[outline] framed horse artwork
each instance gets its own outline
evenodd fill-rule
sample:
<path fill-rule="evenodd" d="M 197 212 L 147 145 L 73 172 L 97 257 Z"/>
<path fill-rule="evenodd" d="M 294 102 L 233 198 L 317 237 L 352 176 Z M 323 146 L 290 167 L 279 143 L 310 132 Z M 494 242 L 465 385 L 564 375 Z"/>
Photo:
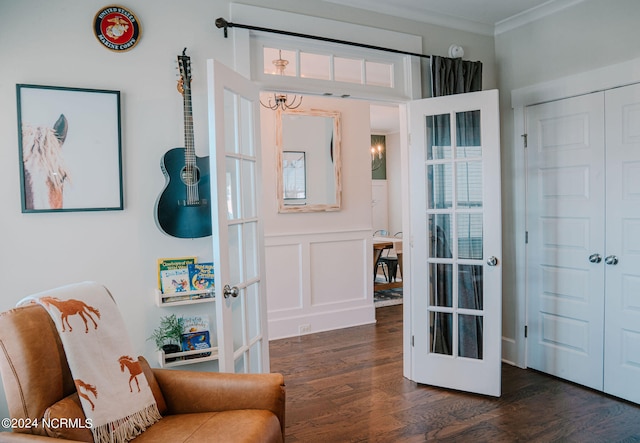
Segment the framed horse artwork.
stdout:
<path fill-rule="evenodd" d="M 19 165 L 21 188 L 22 213 L 39 212 L 123 210 L 123 204 L 120 95 L 119 91 L 18 84 L 16 90 L 18 113 Z"/>

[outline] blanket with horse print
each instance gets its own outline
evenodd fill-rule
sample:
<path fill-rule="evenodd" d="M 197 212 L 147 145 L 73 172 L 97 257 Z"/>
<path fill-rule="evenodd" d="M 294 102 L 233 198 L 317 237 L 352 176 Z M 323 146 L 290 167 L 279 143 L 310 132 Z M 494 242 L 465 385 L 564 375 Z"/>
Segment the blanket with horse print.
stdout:
<path fill-rule="evenodd" d="M 55 289 L 28 297 L 18 304 L 34 302 L 43 306 L 51 316 L 57 328 L 86 417 L 91 420 L 94 442 L 128 442 L 161 418 L 155 401 L 139 362 L 132 357 L 133 350 L 126 333 L 126 327 L 111 294 L 105 287 L 93 282 L 84 282 Z"/>

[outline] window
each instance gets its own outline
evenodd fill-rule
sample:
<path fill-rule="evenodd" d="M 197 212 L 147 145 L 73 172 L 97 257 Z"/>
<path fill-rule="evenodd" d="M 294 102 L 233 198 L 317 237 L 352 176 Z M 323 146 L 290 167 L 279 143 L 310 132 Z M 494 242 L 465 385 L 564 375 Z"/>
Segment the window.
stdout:
<path fill-rule="evenodd" d="M 275 37 L 255 33 L 250 35 L 252 56 L 252 79 L 266 89 L 304 93 L 323 91 L 328 95 L 379 97 L 389 99 L 410 99 L 410 67 L 414 61 L 410 56 L 344 45 L 318 42 L 312 40 Z"/>

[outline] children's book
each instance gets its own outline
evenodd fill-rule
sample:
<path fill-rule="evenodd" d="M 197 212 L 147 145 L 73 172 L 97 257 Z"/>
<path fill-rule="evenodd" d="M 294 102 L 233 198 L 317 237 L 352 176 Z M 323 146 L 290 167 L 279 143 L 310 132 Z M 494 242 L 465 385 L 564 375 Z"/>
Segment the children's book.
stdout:
<path fill-rule="evenodd" d="M 194 316 L 192 317 L 184 317 L 184 326 L 182 338 L 182 351 L 188 351 L 202 349 L 207 349 L 211 347 L 208 316 Z M 211 353 L 205 353 L 190 355 L 185 357 L 186 359 L 190 359 L 209 356 Z"/>
<path fill-rule="evenodd" d="M 167 270 L 160 271 L 161 281 L 161 291 L 165 294 L 169 294 L 185 292 L 190 290 L 188 269 L 169 269 Z"/>
<path fill-rule="evenodd" d="M 212 262 L 208 262 L 204 263 L 196 263 L 188 265 L 191 290 L 198 290 L 215 289 L 214 266 Z"/>
<path fill-rule="evenodd" d="M 194 257 L 178 257 L 176 258 L 161 258 L 157 260 L 158 272 L 158 287 L 164 294 L 166 292 L 163 286 L 163 271 L 178 270 L 182 270 L 187 272 L 186 280 L 187 284 L 185 291 L 191 290 L 188 275 L 188 265 L 196 263 L 198 258 Z M 168 293 L 179 292 L 177 291 L 171 291 Z M 170 286 L 166 286 L 169 290 Z M 171 284 L 170 280 L 168 283 Z"/>

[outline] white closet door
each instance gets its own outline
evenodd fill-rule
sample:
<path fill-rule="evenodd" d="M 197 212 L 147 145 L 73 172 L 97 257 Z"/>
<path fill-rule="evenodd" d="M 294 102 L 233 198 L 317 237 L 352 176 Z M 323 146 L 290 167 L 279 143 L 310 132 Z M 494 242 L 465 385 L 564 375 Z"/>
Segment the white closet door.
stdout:
<path fill-rule="evenodd" d="M 604 370 L 604 391 L 640 404 L 640 84 L 606 91 L 606 122 L 607 144 L 606 172 L 607 176 L 606 225 L 606 288 Z"/>
<path fill-rule="evenodd" d="M 603 382 L 604 272 L 604 173 L 604 93 L 597 93 L 534 106 L 527 108 L 528 214 L 527 220 L 528 240 L 528 320 L 527 363 L 529 367 L 597 389 L 602 389 Z"/>

